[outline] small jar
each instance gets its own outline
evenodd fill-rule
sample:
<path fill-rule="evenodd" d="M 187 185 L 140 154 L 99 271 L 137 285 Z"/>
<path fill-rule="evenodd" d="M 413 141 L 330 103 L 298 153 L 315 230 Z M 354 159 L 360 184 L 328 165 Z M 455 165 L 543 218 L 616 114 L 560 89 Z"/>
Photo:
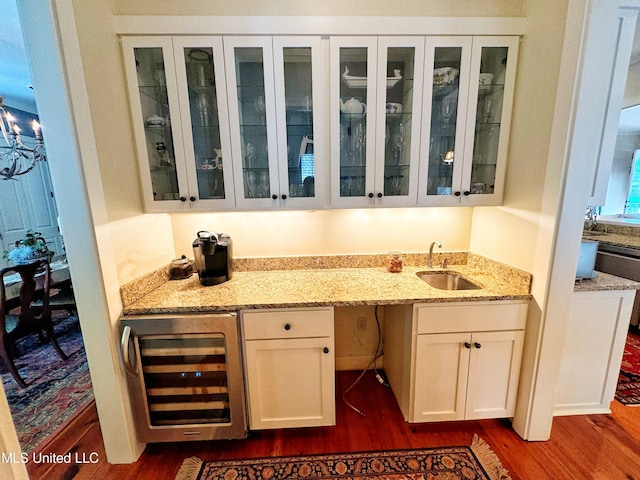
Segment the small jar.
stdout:
<path fill-rule="evenodd" d="M 170 264 L 169 276 L 171 280 L 177 280 L 189 278 L 193 273 L 194 270 L 192 262 L 183 255 L 179 258 L 173 260 Z"/>
<path fill-rule="evenodd" d="M 387 259 L 387 271 L 393 273 L 397 273 L 402 271 L 403 267 L 403 258 L 400 252 L 389 252 Z"/>

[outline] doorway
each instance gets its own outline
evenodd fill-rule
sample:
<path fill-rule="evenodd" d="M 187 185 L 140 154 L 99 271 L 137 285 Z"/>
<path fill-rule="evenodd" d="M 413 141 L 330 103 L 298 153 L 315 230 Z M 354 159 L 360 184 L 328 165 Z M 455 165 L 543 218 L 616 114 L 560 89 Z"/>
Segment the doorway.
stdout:
<path fill-rule="evenodd" d="M 28 385 L 21 387 L 2 362 L 0 369 L 2 381 L 22 451 L 30 454 L 42 449 L 57 431 L 69 422 L 93 401 L 93 393 L 75 301 L 64 244 L 64 239 L 58 221 L 58 213 L 47 161 L 38 161 L 30 172 L 0 182 L 0 252 L 8 252 L 29 235 L 42 238 L 53 255 L 51 259 L 50 298 L 55 335 L 68 359 L 61 359 L 49 340 L 40 338 L 35 332 L 16 341 L 15 366 Z M 21 308 L 18 301 L 21 280 L 18 274 L 9 271 L 4 278 L 7 330 L 11 330 Z M 26 111 L 5 106 L 19 125 L 25 124 L 36 116 Z M 0 269 L 14 264 L 3 254 L 0 259 Z M 22 142 L 29 148 L 33 147 L 34 139 L 22 135 Z M 4 138 L 0 136 L 0 149 L 5 148 Z"/>

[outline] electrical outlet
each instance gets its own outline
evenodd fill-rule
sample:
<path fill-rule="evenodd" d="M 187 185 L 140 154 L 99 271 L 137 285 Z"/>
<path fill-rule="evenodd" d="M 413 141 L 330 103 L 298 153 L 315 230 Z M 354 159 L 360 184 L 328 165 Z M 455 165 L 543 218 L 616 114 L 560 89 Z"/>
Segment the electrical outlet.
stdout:
<path fill-rule="evenodd" d="M 360 330 L 366 330 L 367 326 L 367 318 L 365 317 L 358 317 L 357 320 L 357 329 Z"/>

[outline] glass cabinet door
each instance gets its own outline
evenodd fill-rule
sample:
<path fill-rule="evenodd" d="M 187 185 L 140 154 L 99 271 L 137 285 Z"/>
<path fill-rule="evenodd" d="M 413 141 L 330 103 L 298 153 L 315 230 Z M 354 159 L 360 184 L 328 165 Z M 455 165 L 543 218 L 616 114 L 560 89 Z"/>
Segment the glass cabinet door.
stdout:
<path fill-rule="evenodd" d="M 241 207 L 272 206 L 278 199 L 277 162 L 273 62 L 271 37 L 224 37 L 227 81 L 229 96 L 229 111 L 234 167 L 236 204 Z"/>
<path fill-rule="evenodd" d="M 280 206 L 308 208 L 322 205 L 326 165 L 325 144 L 322 112 L 324 107 L 323 92 L 323 65 L 322 42 L 321 37 L 274 37 L 274 60 L 278 145 Z"/>
<path fill-rule="evenodd" d="M 501 203 L 507 155 L 507 143 L 509 136 L 510 122 L 517 57 L 517 37 L 474 37 L 471 69 L 473 73 L 469 91 L 470 96 L 467 120 L 467 150 L 465 154 L 465 168 L 463 174 L 463 196 L 467 196 L 474 205 Z"/>
<path fill-rule="evenodd" d="M 376 129 L 376 172 L 375 193 L 377 205 L 415 205 L 417 200 L 417 177 L 419 158 L 420 116 L 422 97 L 424 46 L 424 37 L 379 37 L 378 42 L 378 63 L 379 67 L 377 84 L 378 94 L 378 107 Z"/>
<path fill-rule="evenodd" d="M 441 37 L 443 38 L 428 38 L 426 43 L 424 117 L 422 131 L 423 141 L 421 147 L 422 162 L 419 185 L 419 203 L 433 205 L 459 204 L 464 155 L 464 147 L 465 115 L 467 103 L 470 72 L 471 38 Z"/>
<path fill-rule="evenodd" d="M 347 206 L 367 206 L 375 204 L 374 183 L 375 161 L 375 137 L 377 38 L 373 37 L 331 37 L 330 43 L 331 70 L 330 74 L 331 98 L 330 103 L 331 113 L 332 177 L 332 204 Z"/>
<path fill-rule="evenodd" d="M 231 166 L 231 149 L 229 137 L 226 92 L 222 43 L 221 37 L 176 37 L 173 41 L 178 83 L 181 108 L 181 117 L 190 196 L 192 207 L 210 208 L 221 207 L 232 207 L 234 203 L 233 178 Z"/>
<path fill-rule="evenodd" d="M 166 37 L 123 38 L 123 45 L 134 128 L 145 200 L 146 210 L 166 210 L 172 202 L 176 208 L 186 201 L 186 178 L 181 135 L 173 129 L 172 118 L 179 120 L 176 79 L 170 38 Z"/>

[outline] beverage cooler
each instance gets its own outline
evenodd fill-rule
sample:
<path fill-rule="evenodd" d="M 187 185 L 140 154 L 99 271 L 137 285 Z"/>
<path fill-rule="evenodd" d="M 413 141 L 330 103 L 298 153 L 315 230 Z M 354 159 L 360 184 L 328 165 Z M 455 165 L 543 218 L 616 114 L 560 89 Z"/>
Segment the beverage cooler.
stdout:
<path fill-rule="evenodd" d="M 120 319 L 122 334 L 121 345 L 123 362 L 126 368 L 129 391 L 139 440 L 147 442 L 244 438 L 247 433 L 239 328 L 236 313 L 169 315 L 127 315 Z"/>

